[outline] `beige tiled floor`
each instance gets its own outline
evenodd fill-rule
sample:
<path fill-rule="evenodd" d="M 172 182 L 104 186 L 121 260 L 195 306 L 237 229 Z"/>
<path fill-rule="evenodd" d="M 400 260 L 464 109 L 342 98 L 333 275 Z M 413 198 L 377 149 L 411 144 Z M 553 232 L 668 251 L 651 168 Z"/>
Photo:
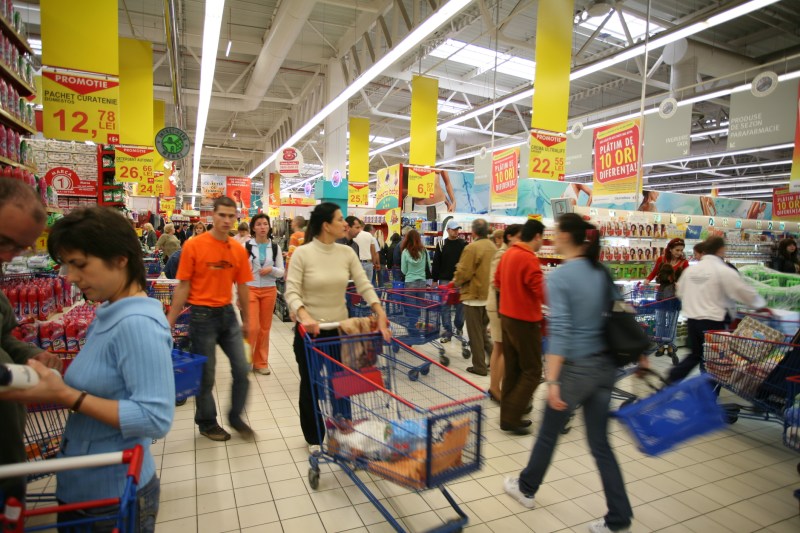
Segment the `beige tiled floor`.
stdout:
<path fill-rule="evenodd" d="M 256 442 L 245 442 L 236 435 L 226 443 L 216 443 L 199 436 L 193 424 L 193 403 L 177 409 L 174 427 L 167 437 L 153 446 L 163 487 L 157 532 L 182 533 L 236 531 L 302 533 L 352 531 L 391 531 L 389 525 L 343 472 L 324 464 L 319 490 L 309 489 L 307 452 L 297 416 L 298 379 L 288 324 L 274 323 L 270 359 L 272 376 L 251 376 L 251 391 L 246 415 L 257 435 Z M 656 459 L 639 453 L 619 423 L 611 422 L 612 442 L 623 470 L 635 512 L 634 531 L 695 532 L 699 533 L 764 531 L 777 533 L 800 532 L 800 516 L 793 489 L 800 487 L 800 478 L 796 468 L 800 455 L 782 446 L 780 425 L 751 420 L 744 420 Z M 582 421 L 577 417 L 571 431 L 562 438 L 534 510 L 525 509 L 502 492 L 503 475 L 517 473 L 527 461 L 535 437 L 512 437 L 498 429 L 499 409 L 491 403 L 486 414 L 483 470 L 448 486 L 469 517 L 468 531 L 510 533 L 514 532 L 587 531 L 587 524 L 603 516 L 606 508 L 599 477 L 585 441 Z M 363 474 L 364 481 L 410 531 L 428 530 L 455 516 L 444 498 L 436 490 L 417 494 Z M 225 413 L 230 399 L 230 373 L 222 355 L 218 365 L 217 392 L 220 412 Z M 489 380 L 464 373 L 468 362 L 459 357 L 460 347 L 450 343 L 451 368 L 486 387 Z M 644 386 L 629 379 L 621 385 L 645 395 Z M 541 394 L 534 413 L 534 424 L 541 422 Z M 655 365 L 663 367 L 667 362 L 661 358 Z"/>

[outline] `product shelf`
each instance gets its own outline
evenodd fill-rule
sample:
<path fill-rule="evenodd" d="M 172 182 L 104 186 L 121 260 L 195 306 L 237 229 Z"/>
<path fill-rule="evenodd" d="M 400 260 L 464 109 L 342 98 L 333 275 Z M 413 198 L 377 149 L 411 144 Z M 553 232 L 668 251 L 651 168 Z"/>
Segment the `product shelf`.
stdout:
<path fill-rule="evenodd" d="M 14 44 L 21 48 L 32 56 L 35 55 L 26 38 L 19 34 L 10 22 L 4 17 L 0 16 L 0 31 L 8 37 L 12 42 Z"/>
<path fill-rule="evenodd" d="M 27 83 L 8 65 L 4 61 L 0 61 L 0 75 L 9 82 L 13 84 L 19 91 L 21 97 L 26 97 L 35 94 L 35 89 Z"/>
<path fill-rule="evenodd" d="M 22 133 L 36 134 L 36 132 L 33 127 L 21 121 L 15 116 L 4 109 L 0 107 L 0 122 Z"/>
<path fill-rule="evenodd" d="M 0 164 L 13 167 L 14 168 L 20 168 L 36 174 L 37 169 L 34 167 L 17 162 L 15 162 L 9 159 L 4 157 L 0 157 Z"/>

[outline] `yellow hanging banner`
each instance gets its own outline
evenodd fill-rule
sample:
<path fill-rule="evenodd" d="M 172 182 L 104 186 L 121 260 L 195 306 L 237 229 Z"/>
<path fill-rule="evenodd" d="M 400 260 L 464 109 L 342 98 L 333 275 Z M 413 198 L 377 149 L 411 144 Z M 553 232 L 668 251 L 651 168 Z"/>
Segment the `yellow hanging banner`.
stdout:
<path fill-rule="evenodd" d="M 437 130 L 438 96 L 438 79 L 419 76 L 414 76 L 412 80 L 412 90 L 409 159 L 409 163 L 414 165 L 429 166 L 434 166 L 436 162 Z"/>
<path fill-rule="evenodd" d="M 147 144 L 151 145 L 155 143 L 155 137 L 158 132 L 165 127 L 165 102 L 160 100 L 153 100 L 153 131 L 151 139 Z M 154 171 L 163 171 L 164 167 L 164 159 L 157 151 L 155 154 L 154 167 Z"/>
<path fill-rule="evenodd" d="M 115 181 L 122 182 L 139 183 L 144 185 L 153 184 L 154 176 L 153 166 L 155 155 L 155 149 L 152 147 L 125 145 L 117 145 L 115 148 Z"/>
<path fill-rule="evenodd" d="M 530 127 L 555 132 L 565 132 L 567 127 L 569 104 L 569 93 L 574 15 L 574 0 L 539 0 L 537 14 L 535 68 L 532 123 Z"/>
<path fill-rule="evenodd" d="M 388 234 L 391 235 L 396 234 L 401 235 L 401 208 L 394 208 L 389 210 L 385 214 L 385 220 L 388 227 Z"/>
<path fill-rule="evenodd" d="M 39 11 L 41 16 L 42 64 L 54 68 L 78 70 L 90 73 L 100 73 L 115 76 L 119 74 L 118 3 L 107 0 L 40 0 Z M 152 80 L 152 61 L 150 67 Z"/>
<path fill-rule="evenodd" d="M 351 117 L 349 120 L 349 168 L 348 179 L 349 183 L 368 183 L 369 179 L 369 134 L 370 124 L 368 119 L 363 118 Z"/>
<path fill-rule="evenodd" d="M 348 183 L 348 206 L 363 206 L 368 204 L 369 196 L 369 187 L 367 183 Z"/>
<path fill-rule="evenodd" d="M 427 199 L 433 197 L 435 188 L 436 173 L 434 169 L 426 168 L 417 168 L 411 167 L 408 171 L 408 195 L 412 198 L 420 198 Z"/>
<path fill-rule="evenodd" d="M 124 38 L 119 38 L 120 98 L 121 143 L 142 146 L 150 146 L 154 144 L 153 127 L 154 108 L 153 99 L 153 55 L 151 42 Z"/>
<path fill-rule="evenodd" d="M 564 181 L 565 169 L 566 146 L 567 136 L 561 133 L 532 130 L 530 138 L 529 178 L 534 178 Z"/>
<path fill-rule="evenodd" d="M 170 219 L 173 213 L 176 208 L 176 199 L 174 198 L 166 199 L 168 198 L 162 198 L 160 201 L 160 211 L 165 213 L 167 218 Z"/>
<path fill-rule="evenodd" d="M 115 144 L 119 142 L 119 102 L 120 92 L 119 81 L 115 77 L 43 68 L 42 73 L 43 105 L 43 134 L 47 138 L 71 141 L 92 141 L 98 143 Z"/>

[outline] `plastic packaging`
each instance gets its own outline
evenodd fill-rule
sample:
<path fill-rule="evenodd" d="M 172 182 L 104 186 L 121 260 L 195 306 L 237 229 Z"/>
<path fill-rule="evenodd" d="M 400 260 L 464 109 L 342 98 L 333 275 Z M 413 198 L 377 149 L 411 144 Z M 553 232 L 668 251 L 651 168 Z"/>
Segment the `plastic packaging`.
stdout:
<path fill-rule="evenodd" d="M 0 392 L 15 389 L 25 389 L 34 387 L 40 380 L 38 373 L 34 369 L 27 365 L 9 364 L 0 364 Z M 49 370 L 60 376 L 60 373 L 54 369 Z"/>

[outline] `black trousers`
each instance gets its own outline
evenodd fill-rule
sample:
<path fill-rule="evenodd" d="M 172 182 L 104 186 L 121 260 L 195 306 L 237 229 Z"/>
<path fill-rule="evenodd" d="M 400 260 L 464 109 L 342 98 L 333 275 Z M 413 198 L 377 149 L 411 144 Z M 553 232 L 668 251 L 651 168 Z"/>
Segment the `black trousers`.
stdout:
<path fill-rule="evenodd" d="M 688 340 L 690 345 L 691 353 L 684 358 L 680 363 L 672 368 L 669 374 L 668 381 L 672 383 L 679 381 L 687 377 L 694 368 L 701 363 L 703 354 L 705 332 L 725 329 L 725 322 L 721 321 L 688 319 L 687 323 L 688 329 Z"/>

